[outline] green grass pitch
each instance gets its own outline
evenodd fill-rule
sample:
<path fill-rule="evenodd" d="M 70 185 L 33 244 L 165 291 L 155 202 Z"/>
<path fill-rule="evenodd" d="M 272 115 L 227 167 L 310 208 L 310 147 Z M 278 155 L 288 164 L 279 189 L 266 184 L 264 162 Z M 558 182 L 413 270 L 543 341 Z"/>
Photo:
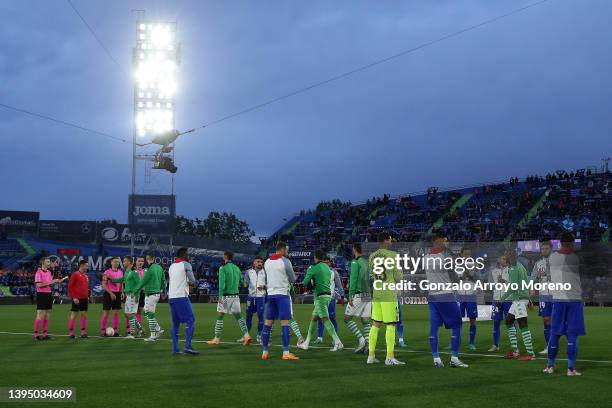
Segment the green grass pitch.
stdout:
<path fill-rule="evenodd" d="M 75 387 L 77 391 L 77 406 L 99 407 L 194 406 L 217 407 L 330 407 L 344 405 L 354 407 L 458 406 L 493 407 L 531 406 L 540 407 L 609 406 L 612 395 L 612 350 L 609 346 L 611 324 L 610 309 L 586 307 L 587 336 L 580 339 L 578 369 L 585 375 L 571 378 L 565 377 L 566 361 L 559 359 L 554 376 L 543 375 L 544 359 L 531 362 L 508 361 L 501 358 L 502 353 L 487 353 L 491 343 L 492 322 L 479 322 L 476 354 L 466 351 L 467 325 L 464 325 L 462 359 L 471 366 L 466 369 L 434 369 L 428 349 L 428 314 L 426 306 L 404 306 L 405 338 L 409 346 L 408 350 L 396 348 L 396 356 L 408 364 L 399 367 L 365 366 L 365 355 L 356 355 L 349 349 L 335 354 L 328 351 L 328 336 L 324 348 L 296 351 L 301 361 L 282 361 L 280 347 L 271 347 L 271 360 L 260 361 L 261 350 L 257 343 L 245 348 L 233 342 L 240 334 L 234 317 L 226 318 L 223 339 L 227 344 L 212 347 L 201 342 L 212 337 L 215 304 L 193 304 L 196 317 L 196 347 L 202 354 L 198 356 L 171 356 L 168 333 L 157 343 L 146 343 L 140 340 L 92 338 L 72 340 L 66 338 L 69 305 L 54 305 L 49 332 L 56 337 L 50 342 L 34 342 L 31 337 L 34 306 L 0 306 L 0 387 Z M 536 349 L 540 350 L 544 347 L 541 319 L 532 311 L 529 319 Z M 98 336 L 101 305 L 90 305 L 89 336 Z M 312 305 L 294 305 L 294 312 L 304 335 Z M 355 339 L 342 323 L 343 306 L 338 306 L 340 337 L 347 348 L 355 347 Z M 160 323 L 170 332 L 170 319 L 167 304 L 161 304 L 158 313 Z M 273 331 L 272 344 L 280 345 L 280 332 L 278 322 Z M 440 350 L 449 342 L 449 332 L 441 329 Z M 379 335 L 378 356 L 384 358 L 384 332 Z M 502 350 L 508 347 L 506 331 L 502 326 Z M 565 343 L 562 339 L 559 358 L 565 359 Z M 52 406 L 76 406 L 71 403 L 53 403 Z M 450 357 L 444 353 L 443 359 L 446 364 Z M 13 403 L 8 406 L 27 406 Z"/>

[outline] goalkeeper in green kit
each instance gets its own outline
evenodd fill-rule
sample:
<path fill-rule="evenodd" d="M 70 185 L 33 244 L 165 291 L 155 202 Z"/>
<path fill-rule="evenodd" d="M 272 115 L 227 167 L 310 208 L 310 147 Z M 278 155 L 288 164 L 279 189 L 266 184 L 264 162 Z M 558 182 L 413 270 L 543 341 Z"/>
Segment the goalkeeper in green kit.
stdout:
<path fill-rule="evenodd" d="M 334 345 L 330 351 L 338 351 L 344 348 L 329 317 L 328 310 L 331 299 L 331 285 L 333 277 L 332 273 L 328 265 L 324 262 L 325 254 L 322 250 L 316 250 L 314 257 L 315 264 L 309 267 L 302 284 L 306 286 L 313 283 L 314 304 L 314 308 L 309 326 L 307 338 L 297 346 L 306 351 L 309 347 L 310 340 L 316 338 L 317 332 L 317 321 L 322 320 L 325 328 L 333 340 Z"/>

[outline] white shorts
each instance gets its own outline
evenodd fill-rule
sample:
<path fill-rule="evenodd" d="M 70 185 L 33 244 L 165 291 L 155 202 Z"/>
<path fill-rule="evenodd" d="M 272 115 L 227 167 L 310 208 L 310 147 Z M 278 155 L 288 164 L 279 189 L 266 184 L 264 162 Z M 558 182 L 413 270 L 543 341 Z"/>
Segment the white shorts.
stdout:
<path fill-rule="evenodd" d="M 145 296 L 145 300 L 144 311 L 148 313 L 155 313 L 157 304 L 158 304 L 160 298 L 160 294 L 151 294 L 153 295 L 149 295 Z"/>
<path fill-rule="evenodd" d="M 345 315 L 364 318 L 371 318 L 372 305 L 371 296 L 367 295 L 362 298 L 362 294 L 356 294 L 352 299 L 352 306 L 348 303 L 345 310 Z"/>
<path fill-rule="evenodd" d="M 513 301 L 510 308 L 508 312 L 508 314 L 512 314 L 517 319 L 525 317 L 529 316 L 528 315 L 528 310 L 527 312 L 529 300 L 519 300 L 517 301 Z"/>
<path fill-rule="evenodd" d="M 132 294 L 127 294 L 125 300 L 124 310 L 126 314 L 133 314 L 137 313 L 139 297 L 136 296 Z"/>
<path fill-rule="evenodd" d="M 226 314 L 229 313 L 234 314 L 241 313 L 240 300 L 238 296 L 223 296 L 223 303 L 217 303 L 217 312 Z"/>

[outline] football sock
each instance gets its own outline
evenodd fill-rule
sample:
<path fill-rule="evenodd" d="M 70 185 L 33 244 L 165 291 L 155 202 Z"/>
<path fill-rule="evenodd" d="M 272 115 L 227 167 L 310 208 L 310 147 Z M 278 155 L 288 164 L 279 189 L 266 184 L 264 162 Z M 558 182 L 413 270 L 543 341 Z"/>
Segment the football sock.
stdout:
<path fill-rule="evenodd" d="M 396 332 L 396 328 L 392 325 L 387 325 L 386 328 L 385 338 L 386 340 L 386 355 L 387 359 L 395 358 L 394 357 L 395 338 Z"/>
<path fill-rule="evenodd" d="M 214 334 L 215 338 L 220 339 L 223 330 L 224 318 L 223 316 L 218 316 L 215 321 Z"/>
<path fill-rule="evenodd" d="M 510 342 L 512 348 L 514 352 L 518 353 L 518 348 L 517 333 L 516 328 L 514 324 L 510 325 L 507 325 L 507 329 Z"/>
<path fill-rule="evenodd" d="M 172 331 L 173 352 L 177 352 L 179 351 L 178 346 L 180 323 L 174 322 L 173 321 L 172 330 Z"/>
<path fill-rule="evenodd" d="M 247 330 L 250 334 L 250 331 L 252 327 L 253 314 L 254 314 L 250 307 L 247 308 L 246 319 L 246 324 Z"/>
<path fill-rule="evenodd" d="M 438 358 L 439 357 L 438 348 L 439 343 L 438 334 L 438 330 L 439 332 L 437 325 L 435 328 L 432 324 L 432 326 L 430 326 L 430 332 L 429 336 L 430 348 L 432 354 L 434 358 Z"/>
<path fill-rule="evenodd" d="M 529 355 L 534 355 L 534 353 L 532 341 L 532 336 L 528 327 L 521 328 L 521 329 L 523 341 L 527 351 Z"/>
<path fill-rule="evenodd" d="M 241 315 L 240 314 L 236 314 L 235 317 L 237 320 L 239 327 L 243 334 L 244 335 L 248 335 L 249 331 L 246 325 L 245 319 L 241 317 Z"/>
<path fill-rule="evenodd" d="M 552 325 L 544 323 L 544 337 L 546 344 L 548 344 L 550 337 L 551 330 L 551 326 Z"/>
<path fill-rule="evenodd" d="M 567 338 L 567 347 L 568 369 L 573 371 L 575 368 L 575 364 L 577 356 L 578 348 L 578 336 L 574 335 L 569 335 L 568 333 Z"/>
<path fill-rule="evenodd" d="M 194 333 L 195 327 L 195 320 L 196 319 L 192 318 L 186 323 L 185 328 L 186 326 L 185 333 L 185 350 L 190 349 L 192 349 L 192 341 Z"/>
<path fill-rule="evenodd" d="M 362 318 L 363 330 L 364 330 L 363 335 L 365 339 L 369 341 L 369 336 L 371 328 L 371 321 L 369 320 L 363 320 Z"/>
<path fill-rule="evenodd" d="M 332 338 L 335 344 L 340 342 L 340 340 L 335 329 L 333 323 L 329 320 L 325 320 L 324 325 L 326 330 Z"/>
<path fill-rule="evenodd" d="M 42 331 L 43 337 L 46 336 L 47 336 L 48 324 L 48 320 L 46 317 L 43 321 L 42 326 Z"/>
<path fill-rule="evenodd" d="M 149 312 L 144 314 L 147 319 L 148 324 L 150 332 L 159 331 L 159 325 L 156 319 L 155 313 Z"/>
<path fill-rule="evenodd" d="M 137 321 L 139 322 L 141 327 L 142 327 L 142 316 L 141 312 L 137 312 L 136 317 Z"/>
<path fill-rule="evenodd" d="M 323 335 L 324 326 L 322 321 L 320 320 L 318 320 L 317 323 L 317 333 L 318 337 L 322 337 Z"/>
<path fill-rule="evenodd" d="M 499 347 L 500 337 L 500 332 L 501 332 L 500 328 L 501 324 L 501 320 L 494 320 L 493 325 L 494 323 L 493 330 L 493 344 L 498 347 Z"/>
<path fill-rule="evenodd" d="M 104 332 L 107 326 L 109 317 L 110 316 L 106 315 L 102 317 L 101 322 L 101 331 Z"/>
<path fill-rule="evenodd" d="M 374 357 L 375 353 L 376 345 L 379 331 L 379 327 L 373 326 L 372 326 L 369 332 L 369 355 Z"/>
<path fill-rule="evenodd" d="M 311 320 L 309 324 L 308 331 L 307 335 L 306 342 L 310 342 L 315 336 L 315 331 L 318 324 L 318 321 L 315 325 L 315 321 L 313 320 Z"/>
<path fill-rule="evenodd" d="M 268 346 L 270 338 L 271 328 L 271 326 L 265 325 L 264 324 L 262 331 L 262 340 L 261 342 L 263 351 L 268 351 Z"/>
<path fill-rule="evenodd" d="M 87 319 L 87 317 L 81 314 L 80 321 L 81 333 L 82 335 L 86 333 Z"/>
<path fill-rule="evenodd" d="M 136 327 L 137 321 L 135 317 L 135 315 L 131 315 L 128 320 L 129 322 L 129 330 L 132 335 L 136 335 L 137 333 L 137 329 Z"/>
<path fill-rule="evenodd" d="M 114 314 L 112 318 L 112 325 L 115 332 L 118 332 L 119 316 L 116 314 Z"/>
<path fill-rule="evenodd" d="M 547 366 L 549 367 L 553 367 L 557 356 L 559 345 L 559 340 L 560 336 L 551 333 L 551 335 L 549 339 L 548 348 L 548 362 Z"/>
<path fill-rule="evenodd" d="M 471 324 L 469 330 L 469 344 L 473 345 L 475 341 L 476 331 L 477 333 L 477 328 L 476 324 Z"/>
<path fill-rule="evenodd" d="M 37 336 L 39 335 L 39 332 L 41 324 L 41 320 L 39 319 L 35 319 L 34 324 L 34 335 Z"/>
<path fill-rule="evenodd" d="M 458 357 L 460 344 L 461 344 L 461 335 L 462 325 L 460 324 L 457 326 L 452 328 L 451 333 L 451 342 L 452 356 L 454 357 Z"/>
<path fill-rule="evenodd" d="M 290 320 L 290 325 L 291 329 L 295 335 L 298 339 L 303 338 L 303 337 L 300 330 L 299 325 L 294 319 Z"/>
<path fill-rule="evenodd" d="M 75 322 L 76 318 L 75 317 L 71 317 L 70 319 L 69 317 L 69 335 L 74 335 L 74 330 Z"/>
<path fill-rule="evenodd" d="M 397 322 L 397 336 L 401 339 L 403 339 L 404 331 L 404 326 L 401 320 Z M 400 306 L 401 308 L 401 305 Z"/>
<path fill-rule="evenodd" d="M 290 329 L 288 325 L 284 325 L 281 327 L 282 341 L 282 345 L 283 353 L 285 353 L 289 352 L 290 333 Z"/>
<path fill-rule="evenodd" d="M 357 325 L 353 319 L 349 319 L 351 320 L 345 320 L 345 323 L 351 332 L 359 339 L 363 337 L 363 335 L 360 331 Z"/>
<path fill-rule="evenodd" d="M 257 312 L 258 320 L 258 335 L 261 335 L 262 329 L 263 331 L 264 318 L 263 307 L 260 311 L 259 308 Z M 299 330 L 299 326 L 297 326 L 297 322 L 296 325 L 298 328 L 298 332 Z M 293 325 L 292 323 L 292 327 L 293 329 Z"/>
<path fill-rule="evenodd" d="M 126 317 L 125 322 L 126 320 L 126 331 L 130 332 L 131 330 L 131 326 L 130 319 Z M 134 334 L 136 333 L 131 333 Z"/>
<path fill-rule="evenodd" d="M 338 327 L 337 320 L 335 316 L 330 314 L 329 319 L 331 322 L 336 332 L 338 331 Z"/>
<path fill-rule="evenodd" d="M 172 303 L 169 304 L 171 310 L 172 322 L 172 336 L 173 350 L 174 354 L 179 352 L 178 346 L 178 342 L 180 326 L 180 320 L 179 320 L 177 311 Z"/>

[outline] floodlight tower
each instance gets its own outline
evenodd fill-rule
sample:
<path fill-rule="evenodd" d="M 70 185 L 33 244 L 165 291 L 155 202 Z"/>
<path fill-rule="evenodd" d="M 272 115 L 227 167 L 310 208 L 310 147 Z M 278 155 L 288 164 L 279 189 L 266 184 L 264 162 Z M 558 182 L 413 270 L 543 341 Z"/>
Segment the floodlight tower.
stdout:
<path fill-rule="evenodd" d="M 174 143 L 168 143 L 161 148 L 153 150 L 156 137 L 173 132 L 175 128 L 175 96 L 177 88 L 177 69 L 180 62 L 180 45 L 177 40 L 177 22 L 148 21 L 140 18 L 136 23 L 136 45 L 133 49 L 132 60 L 134 71 L 134 108 L 132 182 L 131 189 L 132 197 L 138 192 L 137 183 L 137 161 L 144 161 L 149 172 L 151 168 L 165 170 L 174 174 L 176 170 L 174 163 Z M 134 255 L 134 226 L 130 224 L 131 236 L 130 254 Z M 174 176 L 172 176 L 172 194 L 174 194 Z"/>

